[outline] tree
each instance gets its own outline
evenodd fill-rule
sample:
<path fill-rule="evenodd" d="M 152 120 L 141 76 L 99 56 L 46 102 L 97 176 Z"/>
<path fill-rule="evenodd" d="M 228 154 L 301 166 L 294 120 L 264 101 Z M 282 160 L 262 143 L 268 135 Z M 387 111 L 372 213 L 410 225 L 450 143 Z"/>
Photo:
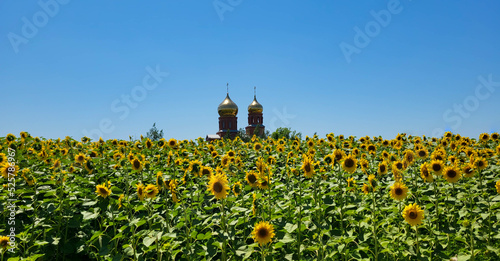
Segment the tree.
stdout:
<path fill-rule="evenodd" d="M 238 132 L 238 135 L 243 142 L 248 142 L 251 140 L 251 136 L 250 138 L 246 133 L 246 130 L 244 128 L 240 128 Z"/>
<path fill-rule="evenodd" d="M 302 139 L 302 135 L 300 132 L 292 131 L 290 128 L 286 127 L 278 127 L 271 135 L 271 137 L 276 140 L 280 139 L 281 138 L 288 139 L 295 138 Z"/>
<path fill-rule="evenodd" d="M 153 141 L 157 141 L 163 138 L 163 130 L 159 131 L 156 127 L 155 124 L 157 123 L 154 123 L 153 126 L 146 135 L 146 137 L 150 138 Z"/>

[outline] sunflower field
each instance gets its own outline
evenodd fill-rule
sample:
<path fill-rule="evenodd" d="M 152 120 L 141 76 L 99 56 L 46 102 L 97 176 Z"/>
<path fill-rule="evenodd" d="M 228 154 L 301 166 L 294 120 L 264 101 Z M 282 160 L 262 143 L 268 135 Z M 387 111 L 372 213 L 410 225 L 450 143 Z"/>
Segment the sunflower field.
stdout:
<path fill-rule="evenodd" d="M 23 132 L 17 137 L 12 134 L 0 138 L 1 205 L 0 240 L 1 260 L 421 260 L 500 260 L 500 139 L 498 133 L 482 134 L 476 139 L 449 133 L 438 139 L 400 134 L 389 140 L 378 137 L 357 137 L 329 134 L 323 138 L 316 136 L 303 139 L 262 139 L 254 137 L 249 143 L 238 139 L 207 142 L 200 138 L 194 141 L 179 141 L 174 139 L 154 141 L 144 138 L 134 141 L 121 140 L 93 141 L 85 137 L 79 141 L 69 137 L 55 140 L 40 138 Z"/>

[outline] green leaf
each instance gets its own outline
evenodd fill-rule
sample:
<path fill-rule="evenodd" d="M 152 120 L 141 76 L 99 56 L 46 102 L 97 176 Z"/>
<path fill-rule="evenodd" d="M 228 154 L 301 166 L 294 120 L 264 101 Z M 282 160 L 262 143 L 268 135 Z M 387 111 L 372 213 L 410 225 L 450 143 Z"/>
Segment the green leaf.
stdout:
<path fill-rule="evenodd" d="M 154 242 L 155 244 L 156 238 L 157 237 L 146 237 L 145 239 L 144 237 L 143 244 L 147 247 L 148 247 L 152 245 Z"/>
<path fill-rule="evenodd" d="M 290 234 L 286 233 L 282 239 L 278 241 L 284 243 L 286 243 L 284 244 L 288 243 L 296 241 L 294 240 L 296 239 L 292 238 Z"/>
<path fill-rule="evenodd" d="M 292 233 L 294 231 L 298 228 L 297 224 L 295 224 L 287 223 L 284 227 L 284 228 L 288 233 Z"/>
<path fill-rule="evenodd" d="M 98 217 L 99 213 L 95 212 L 97 213 L 88 212 L 86 211 L 82 211 L 83 219 L 84 220 L 94 219 Z"/>

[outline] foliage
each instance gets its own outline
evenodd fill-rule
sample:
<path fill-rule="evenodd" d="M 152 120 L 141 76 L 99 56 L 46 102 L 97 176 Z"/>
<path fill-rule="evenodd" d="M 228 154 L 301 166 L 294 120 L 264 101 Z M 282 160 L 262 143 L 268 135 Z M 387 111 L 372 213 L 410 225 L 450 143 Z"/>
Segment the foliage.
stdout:
<path fill-rule="evenodd" d="M 402 134 L 390 140 L 366 137 L 358 138 L 329 135 L 325 138 L 314 137 L 304 141 L 293 139 L 252 138 L 248 143 L 239 138 L 206 142 L 199 138 L 197 142 L 160 139 L 156 142 L 146 138 L 135 141 L 120 140 L 78 141 L 71 138 L 48 140 L 23 133 L 21 137 L 0 137 L 0 171 L 2 175 L 11 173 L 5 162 L 16 162 L 15 191 L 10 195 L 8 178 L 0 178 L 4 186 L 0 187 L 1 219 L 6 221 L 11 216 L 10 199 L 15 199 L 16 253 L 2 250 L 3 259 L 76 260 L 288 260 L 375 260 L 459 259 L 498 260 L 500 256 L 500 189 L 500 150 L 498 137 L 478 140 L 448 133 L 442 138 L 415 137 Z M 456 183 L 449 183 L 451 173 L 436 174 L 423 168 L 440 161 L 447 171 L 455 166 L 461 176 Z M 10 228 L 5 221 L 0 228 L 0 236 L 7 236 Z M 388 166 L 388 174 L 379 174 L 381 164 Z M 398 194 L 397 187 L 404 188 L 404 194 Z M 412 208 L 419 214 L 412 217 Z M 468 166 L 472 171 L 464 171 Z"/>
<path fill-rule="evenodd" d="M 296 132 L 294 129 L 293 132 L 290 128 L 286 127 L 278 127 L 271 135 L 271 137 L 276 140 L 283 138 L 286 139 L 291 139 L 295 138 L 302 139 L 302 135 L 300 132 Z"/>
<path fill-rule="evenodd" d="M 153 141 L 157 141 L 163 138 L 163 130 L 161 130 L 159 131 L 155 125 L 157 123 L 154 123 L 151 129 L 147 132 L 146 137 L 151 139 Z"/>

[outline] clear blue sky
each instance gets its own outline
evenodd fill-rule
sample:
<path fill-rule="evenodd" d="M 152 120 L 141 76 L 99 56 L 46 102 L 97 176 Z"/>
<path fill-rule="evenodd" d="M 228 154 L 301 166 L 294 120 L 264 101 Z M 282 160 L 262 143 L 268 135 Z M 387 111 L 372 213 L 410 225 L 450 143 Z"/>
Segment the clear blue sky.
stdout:
<path fill-rule="evenodd" d="M 31 135 L 52 138 L 71 136 L 79 139 L 87 131 L 100 129 L 105 139 L 113 138 L 128 139 L 129 135 L 145 134 L 154 123 L 165 132 L 165 138 L 193 139 L 218 132 L 217 106 L 224 99 L 228 81 L 230 96 L 239 107 L 238 128 L 247 126 L 247 107 L 253 98 L 253 86 L 257 86 L 257 98 L 264 107 L 264 125 L 272 131 L 278 127 L 289 127 L 306 135 L 333 133 L 346 135 L 394 137 L 399 132 L 430 136 L 444 129 L 476 138 L 480 133 L 500 130 L 500 1 L 290 1 L 237 0 L 199 1 L 98 1 L 40 0 L 46 7 L 35 1 L 4 0 L 0 2 L 0 87 L 2 95 L 0 136 L 27 130 Z M 154 78 L 146 68 L 156 69 L 162 72 Z M 153 86 L 148 91 L 142 83 L 145 76 L 147 86 Z"/>

